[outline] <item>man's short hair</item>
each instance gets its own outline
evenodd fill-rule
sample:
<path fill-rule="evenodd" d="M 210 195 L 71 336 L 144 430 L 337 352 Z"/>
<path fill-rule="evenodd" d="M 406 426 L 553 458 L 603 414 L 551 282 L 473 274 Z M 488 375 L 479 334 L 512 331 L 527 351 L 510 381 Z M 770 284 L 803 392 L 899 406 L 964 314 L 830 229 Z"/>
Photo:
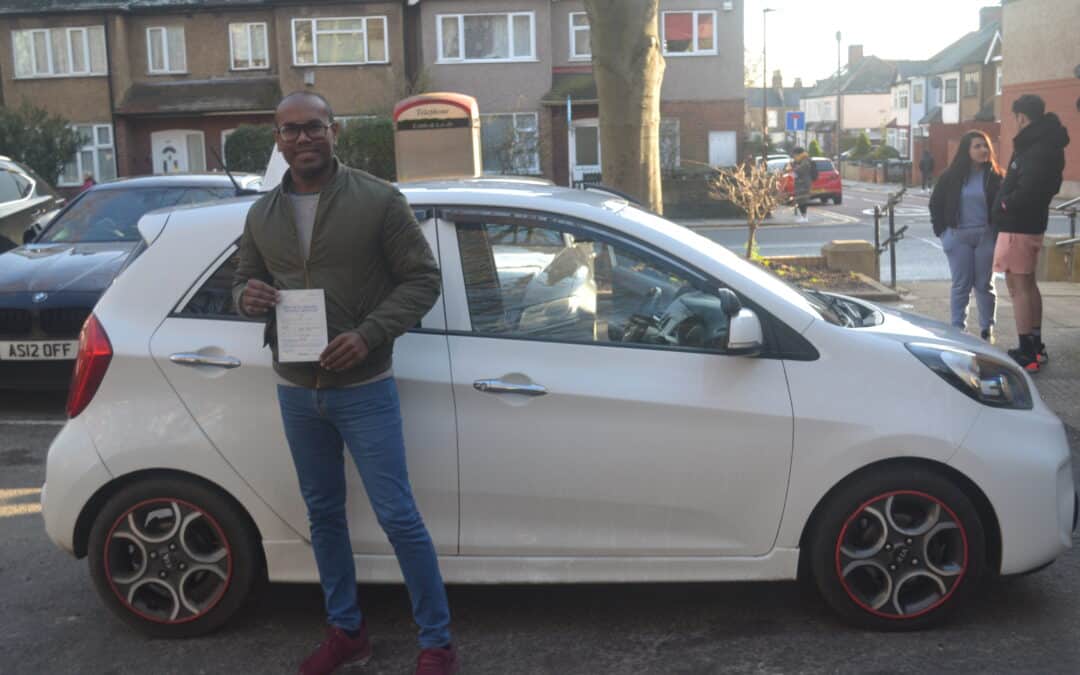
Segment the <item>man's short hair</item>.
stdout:
<path fill-rule="evenodd" d="M 1033 121 L 1037 120 L 1043 117 L 1045 113 L 1045 102 L 1041 97 L 1031 94 L 1025 94 L 1016 99 L 1012 105 L 1012 112 L 1015 114 L 1023 114 Z"/>
<path fill-rule="evenodd" d="M 308 97 L 313 98 L 321 102 L 326 108 L 330 122 L 334 122 L 334 114 L 330 103 L 324 96 L 314 91 L 306 90 L 296 90 L 283 97 L 279 102 L 277 107 L 279 107 L 291 99 L 303 97 Z"/>

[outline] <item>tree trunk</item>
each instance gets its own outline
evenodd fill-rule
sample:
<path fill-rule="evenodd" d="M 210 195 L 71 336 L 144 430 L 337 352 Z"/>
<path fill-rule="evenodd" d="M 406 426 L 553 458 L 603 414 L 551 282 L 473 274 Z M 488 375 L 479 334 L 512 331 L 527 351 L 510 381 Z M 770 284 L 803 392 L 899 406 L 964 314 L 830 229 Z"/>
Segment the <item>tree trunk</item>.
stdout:
<path fill-rule="evenodd" d="M 589 20 L 593 68 L 598 90 L 602 180 L 605 184 L 634 196 L 655 212 L 662 213 L 659 134 L 660 122 L 660 93 L 665 64 L 659 39 L 658 0 L 584 0 Z"/>

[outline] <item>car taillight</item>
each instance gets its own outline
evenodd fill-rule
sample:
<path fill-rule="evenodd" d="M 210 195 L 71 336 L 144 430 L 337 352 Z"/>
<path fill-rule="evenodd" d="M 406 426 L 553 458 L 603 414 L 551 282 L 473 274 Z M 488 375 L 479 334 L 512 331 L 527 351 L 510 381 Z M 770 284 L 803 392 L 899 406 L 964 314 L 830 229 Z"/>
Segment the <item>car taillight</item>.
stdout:
<path fill-rule="evenodd" d="M 113 354 L 111 344 L 105 331 L 95 316 L 91 314 L 86 320 L 80 333 L 78 353 L 70 387 L 67 405 L 68 418 L 74 418 L 83 411 L 93 398 L 104 376 Z"/>

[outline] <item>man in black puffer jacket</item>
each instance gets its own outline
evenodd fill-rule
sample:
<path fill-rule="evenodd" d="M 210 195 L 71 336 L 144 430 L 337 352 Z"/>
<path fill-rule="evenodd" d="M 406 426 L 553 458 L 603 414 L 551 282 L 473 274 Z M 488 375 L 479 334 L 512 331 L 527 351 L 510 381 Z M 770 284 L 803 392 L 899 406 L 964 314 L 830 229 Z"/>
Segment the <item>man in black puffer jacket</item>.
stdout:
<path fill-rule="evenodd" d="M 1008 352 L 1020 365 L 1030 372 L 1037 372 L 1047 359 L 1045 347 L 1041 340 L 1042 300 L 1035 279 L 1035 269 L 1048 221 L 1050 203 L 1061 187 L 1065 160 L 1064 149 L 1069 143 L 1068 132 L 1054 113 L 1045 114 L 1045 103 L 1039 96 L 1023 95 L 1011 105 L 1020 129 L 1014 140 L 1014 152 L 993 207 L 992 222 L 999 234 L 995 251 L 994 272 L 1004 272 L 1013 304 L 1020 346 Z"/>

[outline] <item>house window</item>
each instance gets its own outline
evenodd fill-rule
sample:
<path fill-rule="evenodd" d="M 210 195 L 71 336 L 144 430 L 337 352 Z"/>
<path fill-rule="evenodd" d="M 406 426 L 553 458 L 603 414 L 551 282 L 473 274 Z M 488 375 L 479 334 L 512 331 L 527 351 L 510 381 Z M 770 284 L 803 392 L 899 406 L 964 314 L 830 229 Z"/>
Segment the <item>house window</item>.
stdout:
<path fill-rule="evenodd" d="M 906 158 L 909 157 L 909 151 L 910 147 L 909 138 L 909 130 L 905 128 L 902 128 L 897 130 L 898 136 L 898 149 L 902 157 Z"/>
<path fill-rule="evenodd" d="M 265 69 L 269 68 L 267 32 L 267 23 L 231 23 L 229 27 L 231 62 L 231 69 L 236 70 L 250 70 Z"/>
<path fill-rule="evenodd" d="M 535 14 L 531 12 L 518 13 L 437 15 L 438 62 L 490 62 L 535 60 Z"/>
<path fill-rule="evenodd" d="M 148 57 L 149 72 L 153 74 L 176 73 L 183 73 L 187 71 L 185 37 L 183 26 L 170 26 L 168 27 L 151 27 L 147 29 Z"/>
<path fill-rule="evenodd" d="M 61 28 L 12 31 L 15 78 L 32 78 L 105 75 L 107 70 L 104 26 L 99 26 Z"/>
<path fill-rule="evenodd" d="M 715 31 L 716 21 L 716 11 L 698 11 L 662 12 L 662 38 L 665 55 L 683 55 L 718 54 Z"/>
<path fill-rule="evenodd" d="M 116 165 L 112 126 L 108 124 L 88 124 L 73 126 L 80 138 L 81 145 L 72 158 L 65 164 L 58 181 L 60 186 L 76 186 L 82 184 L 84 174 L 91 173 L 97 183 L 116 178 Z"/>
<path fill-rule="evenodd" d="M 980 73 L 976 71 L 964 73 L 963 80 L 963 96 L 966 98 L 976 97 L 979 93 Z"/>
<path fill-rule="evenodd" d="M 924 100 L 924 85 L 921 83 L 917 83 L 913 85 L 912 93 L 913 103 L 916 104 L 922 104 Z"/>
<path fill-rule="evenodd" d="M 360 65 L 374 63 L 389 63 L 387 39 L 387 21 L 385 16 L 316 19 L 292 19 L 293 39 L 293 65 Z"/>
<path fill-rule="evenodd" d="M 958 102 L 958 86 L 959 82 L 958 78 L 949 78 L 944 80 L 944 103 L 949 104 Z"/>
<path fill-rule="evenodd" d="M 999 64 L 996 68 L 996 72 L 995 95 L 1002 95 L 1003 81 L 1003 72 L 1002 68 Z"/>
<path fill-rule="evenodd" d="M 660 125 L 660 158 L 662 171 L 674 171 L 680 167 L 680 122 L 678 118 L 662 118 Z"/>
<path fill-rule="evenodd" d="M 587 14 L 583 12 L 573 12 L 569 14 L 570 26 L 570 53 L 569 57 L 571 60 L 584 59 L 591 59 L 591 37 Z"/>
<path fill-rule="evenodd" d="M 538 118 L 537 113 L 502 113 L 481 115 L 481 136 L 484 173 L 500 175 L 515 174 L 540 174 Z"/>
<path fill-rule="evenodd" d="M 898 108 L 901 110 L 906 110 L 909 105 L 909 94 L 907 88 L 899 89 L 898 96 L 898 101 L 899 103 Z"/>

